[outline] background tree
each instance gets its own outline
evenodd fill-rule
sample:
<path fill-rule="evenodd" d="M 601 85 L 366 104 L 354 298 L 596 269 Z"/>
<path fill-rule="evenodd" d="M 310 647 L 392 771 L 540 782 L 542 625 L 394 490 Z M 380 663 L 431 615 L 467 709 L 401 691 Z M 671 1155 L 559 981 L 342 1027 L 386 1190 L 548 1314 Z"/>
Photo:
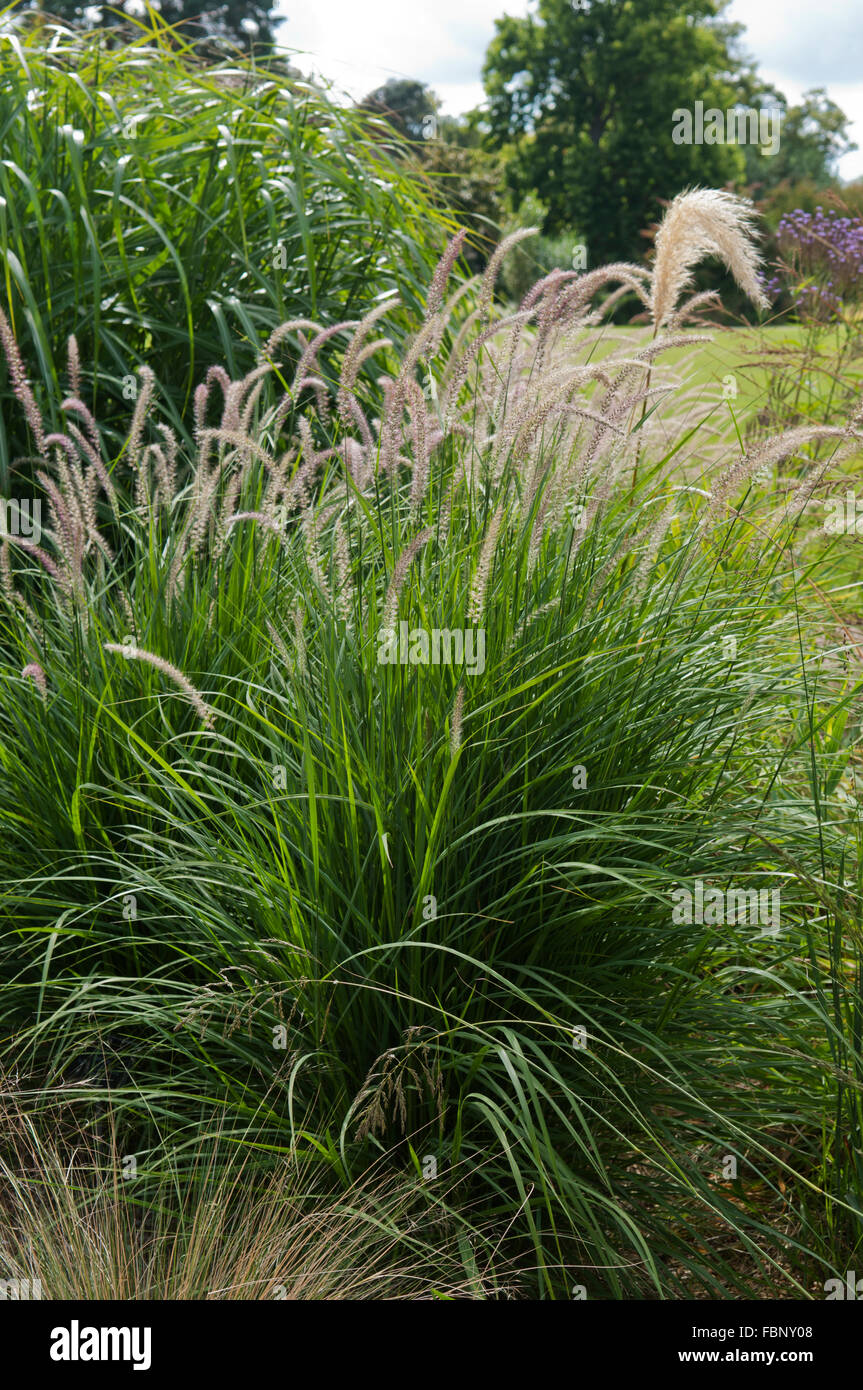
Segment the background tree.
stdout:
<path fill-rule="evenodd" d="M 428 176 L 437 203 L 453 212 L 470 234 L 463 254 L 472 272 L 481 272 L 499 236 L 505 212 L 502 194 L 505 182 L 502 158 L 485 148 L 480 114 L 475 111 L 459 117 L 440 115 L 441 100 L 431 88 L 421 82 L 404 79 L 390 79 L 356 104 L 360 110 L 378 115 L 392 131 L 405 158 Z"/>
<path fill-rule="evenodd" d="M 417 80 L 390 78 L 386 83 L 369 93 L 358 105 L 360 109 L 382 115 L 398 134 L 405 140 L 417 142 L 434 135 L 440 104 L 439 97 L 425 84 Z"/>
<path fill-rule="evenodd" d="M 178 32 L 187 41 L 206 40 L 224 40 L 244 49 L 254 47 L 256 51 L 270 48 L 274 41 L 274 7 L 251 0 L 158 0 L 120 0 L 115 4 L 81 4 L 71 0 L 51 0 L 43 6 L 43 13 L 59 18 L 68 25 L 87 27 L 116 27 L 128 23 L 128 19 L 146 19 L 148 4 L 167 25 L 178 26 Z"/>
<path fill-rule="evenodd" d="M 783 183 L 809 181 L 823 188 L 837 182 L 837 162 L 842 155 L 857 148 L 848 135 L 848 119 L 839 106 L 829 98 L 822 87 L 806 91 L 798 104 L 789 103 L 783 94 L 753 74 L 745 74 L 739 93 L 740 104 L 757 108 L 772 107 L 781 110 L 780 147 L 774 155 L 763 155 L 757 145 L 743 146 L 746 182 L 757 196 L 764 196 Z"/>
<path fill-rule="evenodd" d="M 582 227 L 588 239 L 591 264 L 639 255 L 643 248 L 642 229 L 661 215 L 661 203 L 690 182 L 719 187 L 742 178 L 744 168 L 741 150 L 729 144 L 677 145 L 672 141 L 673 111 L 693 107 L 696 99 L 724 111 L 734 104 L 738 61 L 733 49 L 740 28 L 720 20 L 727 0 L 540 0 L 527 18 L 500 18 L 484 64 L 491 142 L 499 148 L 511 142 L 515 149 L 507 171 L 513 195 L 534 191 L 548 208 L 545 232 L 552 234 L 567 226 Z"/>

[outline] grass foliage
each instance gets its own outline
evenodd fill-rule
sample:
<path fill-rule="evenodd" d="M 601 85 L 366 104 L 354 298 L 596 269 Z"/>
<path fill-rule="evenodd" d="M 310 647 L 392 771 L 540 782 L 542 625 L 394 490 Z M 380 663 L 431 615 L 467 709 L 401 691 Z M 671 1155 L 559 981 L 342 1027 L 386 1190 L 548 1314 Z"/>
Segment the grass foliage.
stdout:
<path fill-rule="evenodd" d="M 748 214 L 721 194 L 676 203 L 652 277 L 634 265 L 547 276 L 504 321 L 490 310 L 504 246 L 481 283 L 446 298 L 461 242 L 455 240 L 421 296 L 420 204 L 378 214 L 370 154 L 342 147 L 332 112 L 308 136 L 311 107 L 282 92 L 221 91 L 212 71 L 170 97 L 183 139 L 162 118 L 173 78 L 133 51 L 118 57 L 88 51 L 107 92 L 143 67 L 128 165 L 119 168 L 120 97 L 110 139 L 81 72 L 60 74 L 57 56 L 18 53 L 8 127 L 31 144 L 27 215 L 66 229 L 71 277 L 44 263 L 47 226 L 23 261 L 4 223 L 11 306 L 6 342 L 18 430 L 27 420 L 46 521 L 40 545 L 7 537 L 2 552 L 0 1053 L 13 1120 L 4 1155 L 9 1199 L 0 1273 L 42 1273 L 55 1297 L 79 1288 L 64 1252 L 74 1248 L 88 1287 L 176 1297 L 296 1286 L 272 1252 L 323 1239 L 305 1262 L 316 1296 L 647 1297 L 810 1296 L 859 1258 L 861 1231 L 861 983 L 859 823 L 851 790 L 860 683 L 825 638 L 822 590 L 800 536 L 813 479 L 766 493 L 752 484 L 758 467 L 795 456 L 816 436 L 841 459 L 859 438 L 859 417 L 829 432 L 815 426 L 735 450 L 693 482 L 699 432 L 660 370 L 662 355 L 688 345 L 679 298 L 705 245 L 717 245 L 741 283 L 756 283 Z M 78 333 L 82 373 L 111 387 L 135 351 L 147 356 L 124 427 L 100 427 L 48 350 L 47 315 Z M 694 884 L 781 892 L 781 927 L 675 920 L 674 891 Z M 400 625 L 484 633 L 484 664 L 381 660 Z M 292 270 L 308 296 L 301 313 L 257 255 L 278 231 L 272 180 L 294 189 Z M 596 354 L 615 285 L 654 312 L 654 338 Z M 101 1158 L 67 1190 L 59 1181 L 62 1148 L 42 1150 L 37 1178 L 21 1177 L 49 1119 L 56 1135 L 85 1132 Z M 25 56 L 72 102 L 67 136 L 24 99 Z M 404 309 L 367 312 L 395 262 L 412 288 Z M 81 330 L 82 281 L 98 244 L 105 278 Z M 212 160 L 195 144 L 230 105 L 237 113 Z M 355 218 L 390 257 L 370 284 Z M 59 172 L 101 224 L 67 214 Z M 242 199 L 225 168 L 261 162 Z M 16 363 L 12 331 L 41 386 L 34 398 Z M 231 313 L 258 355 L 234 355 Z M 337 211 L 302 184 L 343 188 Z M 243 248 L 245 274 L 219 299 Z"/>
<path fill-rule="evenodd" d="M 212 365 L 241 376 L 253 365 L 258 348 L 276 326 L 288 319 L 319 318 L 326 323 L 362 317 L 379 299 L 397 291 L 408 309 L 418 306 L 449 225 L 419 181 L 389 152 L 373 122 L 276 65 L 256 67 L 245 60 L 206 65 L 173 45 L 154 13 L 152 24 L 132 43 L 108 49 L 100 37 L 53 28 L 49 45 L 42 27 L 0 41 L 0 241 L 6 308 L 33 376 L 36 392 L 48 420 L 58 422 L 67 338 L 76 335 L 84 368 L 83 398 L 109 433 L 124 422 L 137 368 L 146 362 L 160 383 L 160 405 L 177 435 L 188 434 L 192 390 Z M 19 421 L 8 409 L 13 393 L 8 383 L 1 391 L 0 488 L 7 494 L 14 461 L 32 450 Z M 389 329 L 403 337 L 405 322 L 395 315 Z"/>

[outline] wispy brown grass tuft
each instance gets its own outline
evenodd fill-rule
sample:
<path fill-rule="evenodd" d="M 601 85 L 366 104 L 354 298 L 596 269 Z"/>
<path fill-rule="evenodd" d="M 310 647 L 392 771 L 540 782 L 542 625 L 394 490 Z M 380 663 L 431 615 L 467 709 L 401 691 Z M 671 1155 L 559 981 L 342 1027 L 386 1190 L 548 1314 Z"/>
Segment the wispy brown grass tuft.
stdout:
<path fill-rule="evenodd" d="M 340 1193 L 320 1181 L 320 1170 L 288 1152 L 269 1173 L 256 1167 L 254 1142 L 239 1150 L 216 1134 L 195 1153 L 193 1175 L 169 1170 L 149 1179 L 154 1200 L 147 1205 L 135 1199 L 145 1178 L 143 1157 L 134 1184 L 124 1183 L 124 1152 L 110 1121 L 102 1141 L 65 1116 L 49 1138 L 19 1105 L 7 1099 L 2 1105 L 0 1279 L 38 1280 L 44 1300 L 422 1300 L 438 1297 L 484 1299 L 492 1290 L 492 1279 L 465 1269 L 458 1246 L 460 1222 L 439 1195 L 432 1203 L 420 1182 L 406 1175 L 372 1171 Z"/>

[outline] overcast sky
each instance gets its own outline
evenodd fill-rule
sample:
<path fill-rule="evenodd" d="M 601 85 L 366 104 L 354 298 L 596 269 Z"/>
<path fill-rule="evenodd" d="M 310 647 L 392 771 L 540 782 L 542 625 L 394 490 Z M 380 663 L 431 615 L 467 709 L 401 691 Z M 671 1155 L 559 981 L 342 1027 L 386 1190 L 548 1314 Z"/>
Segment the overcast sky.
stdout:
<path fill-rule="evenodd" d="M 446 113 L 458 114 L 482 102 L 481 68 L 486 48 L 494 32 L 494 19 L 504 13 L 525 14 L 529 0 L 277 0 L 277 12 L 288 17 L 279 32 L 279 43 L 307 55 L 298 64 L 305 72 L 315 71 L 355 98 L 382 84 L 389 76 L 407 76 L 427 83 L 442 97 Z M 862 148 L 846 156 L 839 167 L 843 178 L 863 177 L 863 0 L 732 0 L 728 15 L 746 26 L 744 45 L 766 78 L 795 101 L 807 87 L 823 86 L 852 120 L 851 136 Z"/>

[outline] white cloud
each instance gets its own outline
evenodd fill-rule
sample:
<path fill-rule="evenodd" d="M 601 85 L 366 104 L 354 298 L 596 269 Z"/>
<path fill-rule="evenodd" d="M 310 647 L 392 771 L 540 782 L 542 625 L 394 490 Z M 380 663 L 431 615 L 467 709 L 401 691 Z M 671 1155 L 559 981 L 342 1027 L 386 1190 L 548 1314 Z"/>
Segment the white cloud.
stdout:
<path fill-rule="evenodd" d="M 445 101 L 445 109 L 455 112 L 476 104 L 484 97 L 480 75 L 485 50 L 494 33 L 494 20 L 507 11 L 514 14 L 527 13 L 527 0 L 432 0 L 411 4 L 401 0 L 318 0 L 297 9 L 285 3 L 286 21 L 278 33 L 280 45 L 305 51 L 308 57 L 298 57 L 297 63 L 305 72 L 313 68 L 357 99 L 392 77 L 411 77 L 431 85 Z"/>
<path fill-rule="evenodd" d="M 751 0 L 732 0 L 727 17 L 746 26 L 740 45 L 754 58 L 761 74 L 794 102 L 809 88 L 822 86 L 850 119 L 850 136 L 863 148 L 863 16 L 859 0 Z M 840 163 L 840 174 L 845 179 L 863 177 L 863 149 L 848 154 Z"/>
<path fill-rule="evenodd" d="M 747 26 L 742 45 L 758 58 L 760 66 L 769 66 L 783 75 L 786 81 L 799 83 L 804 87 L 859 82 L 863 66 L 863 20 L 858 0 L 760 0 L 732 0 L 727 17 Z"/>

